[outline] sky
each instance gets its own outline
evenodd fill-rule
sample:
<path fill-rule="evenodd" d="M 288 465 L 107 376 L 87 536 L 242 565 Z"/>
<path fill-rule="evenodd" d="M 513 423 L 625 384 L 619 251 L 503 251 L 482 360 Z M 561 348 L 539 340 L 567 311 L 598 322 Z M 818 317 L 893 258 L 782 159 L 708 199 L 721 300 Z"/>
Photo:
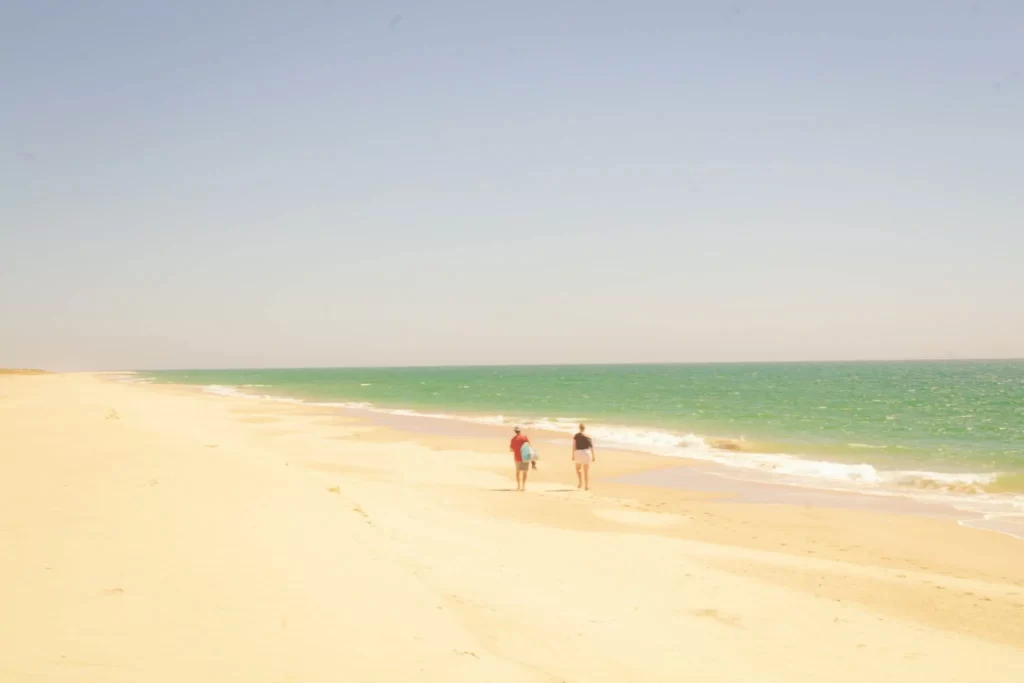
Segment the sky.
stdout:
<path fill-rule="evenodd" d="M 0 8 L 0 366 L 63 370 L 382 365 L 748 361 L 1024 357 L 1024 3 L 1014 0 L 539 2 L 125 1 L 6 0 Z"/>

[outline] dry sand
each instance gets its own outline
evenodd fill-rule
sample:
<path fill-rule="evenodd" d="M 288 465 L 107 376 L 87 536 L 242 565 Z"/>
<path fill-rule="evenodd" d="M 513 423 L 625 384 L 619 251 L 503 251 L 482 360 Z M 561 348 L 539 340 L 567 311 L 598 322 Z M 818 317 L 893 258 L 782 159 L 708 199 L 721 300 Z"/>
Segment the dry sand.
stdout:
<path fill-rule="evenodd" d="M 608 475 L 665 466 L 664 459 L 600 451 L 591 493 L 576 491 L 567 454 L 547 449 L 526 493 L 515 492 L 507 440 L 408 433 L 305 407 L 203 395 L 193 389 L 127 384 L 87 375 L 0 376 L 0 681 L 148 682 L 491 681 L 1024 681 L 1024 543 L 995 533 L 958 527 L 951 521 L 854 510 L 734 503 L 715 496 L 608 483 Z"/>

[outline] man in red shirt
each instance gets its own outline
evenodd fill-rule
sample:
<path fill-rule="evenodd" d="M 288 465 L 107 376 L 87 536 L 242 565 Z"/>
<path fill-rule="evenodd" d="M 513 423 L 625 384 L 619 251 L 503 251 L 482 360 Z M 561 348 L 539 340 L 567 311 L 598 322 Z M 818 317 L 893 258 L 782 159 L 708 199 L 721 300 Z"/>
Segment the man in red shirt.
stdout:
<path fill-rule="evenodd" d="M 513 452 L 516 470 L 516 476 L 517 490 L 524 492 L 530 465 L 530 462 L 523 459 L 522 454 L 523 445 L 529 443 L 529 439 L 526 435 L 521 433 L 521 428 L 517 425 L 514 429 L 515 433 L 510 443 L 510 450 Z"/>

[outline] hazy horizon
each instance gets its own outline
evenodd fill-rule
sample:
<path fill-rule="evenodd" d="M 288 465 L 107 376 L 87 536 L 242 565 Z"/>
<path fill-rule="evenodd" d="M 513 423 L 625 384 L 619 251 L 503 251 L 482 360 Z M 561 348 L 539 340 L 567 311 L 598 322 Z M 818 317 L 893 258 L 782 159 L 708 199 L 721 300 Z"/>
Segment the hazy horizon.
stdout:
<path fill-rule="evenodd" d="M 962 363 L 1024 362 L 1024 357 L 1008 357 L 1004 358 L 888 358 L 866 359 L 781 360 L 773 361 L 748 360 L 730 361 L 652 361 L 588 363 L 564 362 L 489 364 L 400 365 L 390 366 L 372 365 L 350 366 L 310 366 L 210 367 L 123 368 L 104 371 L 71 371 L 84 373 L 97 372 L 123 373 L 128 372 L 182 372 L 215 370 L 234 371 L 295 370 L 375 370 L 427 369 L 492 368 L 572 367 L 649 366 L 762 365 L 814 364 L 818 365 L 841 364 Z"/>
<path fill-rule="evenodd" d="M 870 1 L 842 6 L 795 0 L 772 4 L 643 2 L 613 6 L 574 1 L 495 7 L 444 1 L 427 8 L 316 0 L 305 4 L 112 2 L 93 7 L 53 2 L 12 2 L 0 6 L 0 72 L 9 104 L 0 111 L 0 366 L 68 370 L 438 366 L 1018 359 L 1024 355 L 1024 5 L 1007 0 L 953 3 Z"/>

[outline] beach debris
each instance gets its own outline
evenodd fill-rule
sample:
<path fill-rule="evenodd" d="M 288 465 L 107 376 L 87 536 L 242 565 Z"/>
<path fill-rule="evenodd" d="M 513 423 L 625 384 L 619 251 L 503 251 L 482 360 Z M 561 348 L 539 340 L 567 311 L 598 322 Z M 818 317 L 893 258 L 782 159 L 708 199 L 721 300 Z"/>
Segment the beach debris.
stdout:
<path fill-rule="evenodd" d="M 112 408 L 110 412 L 105 419 L 110 420 L 120 420 L 120 418 L 116 410 Z"/>
<path fill-rule="evenodd" d="M 330 493 L 340 494 L 340 488 L 339 486 L 335 486 L 327 489 Z"/>

